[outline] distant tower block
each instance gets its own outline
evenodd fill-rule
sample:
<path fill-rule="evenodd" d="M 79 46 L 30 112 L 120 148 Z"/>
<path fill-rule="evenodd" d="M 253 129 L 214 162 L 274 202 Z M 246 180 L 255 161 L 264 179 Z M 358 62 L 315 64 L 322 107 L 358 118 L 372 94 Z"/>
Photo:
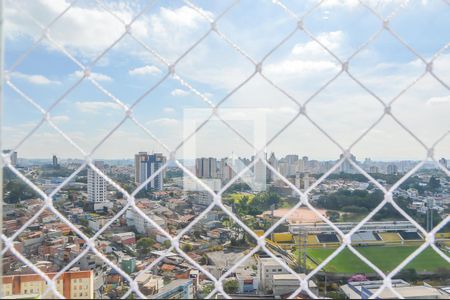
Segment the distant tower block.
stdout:
<path fill-rule="evenodd" d="M 445 158 L 441 158 L 439 161 L 439 163 L 445 167 L 446 168 L 448 168 L 447 161 Z"/>
<path fill-rule="evenodd" d="M 58 159 L 56 155 L 53 155 L 52 160 L 52 164 L 54 167 L 58 166 Z"/>
<path fill-rule="evenodd" d="M 301 189 L 301 182 L 300 173 L 296 173 L 295 178 L 294 184 L 296 188 Z"/>
<path fill-rule="evenodd" d="M 138 186 L 145 182 L 150 177 L 166 163 L 166 157 L 161 154 L 163 153 L 148 154 L 145 152 L 140 152 L 135 155 L 135 182 Z M 163 190 L 163 181 L 165 174 L 164 170 L 155 175 L 153 179 L 145 185 L 144 189 L 146 190 L 151 189 L 159 191 Z"/>
<path fill-rule="evenodd" d="M 93 210 L 97 211 L 112 207 L 112 202 L 107 200 L 107 183 L 105 179 L 91 168 L 88 168 L 87 177 L 87 183 L 88 201 L 92 206 Z M 95 161 L 94 163 L 95 167 L 102 171 L 105 169 L 105 165 L 103 161 Z"/>
<path fill-rule="evenodd" d="M 371 166 L 369 169 L 369 173 L 375 174 L 373 173 L 379 173 L 379 168 L 376 166 Z"/>
<path fill-rule="evenodd" d="M 308 173 L 305 173 L 304 178 L 303 176 L 304 190 L 307 190 L 309 188 L 310 184 L 310 178 Z"/>
<path fill-rule="evenodd" d="M 398 173 L 398 169 L 396 165 L 392 164 L 391 164 L 387 166 L 387 174 L 392 175 L 396 175 Z"/>

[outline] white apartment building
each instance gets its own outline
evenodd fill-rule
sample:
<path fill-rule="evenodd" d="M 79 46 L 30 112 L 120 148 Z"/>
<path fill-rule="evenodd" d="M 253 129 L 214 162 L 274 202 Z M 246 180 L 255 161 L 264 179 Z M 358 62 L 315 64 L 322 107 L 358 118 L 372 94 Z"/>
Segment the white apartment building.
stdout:
<path fill-rule="evenodd" d="M 233 176 L 235 175 L 233 170 L 230 165 L 230 162 L 228 158 L 222 158 L 220 162 L 219 169 L 219 174 L 222 181 L 227 182 L 232 179 Z"/>
<path fill-rule="evenodd" d="M 140 215 L 133 209 L 128 209 L 125 216 L 126 218 L 126 222 L 128 226 L 134 226 L 137 232 L 141 234 L 147 234 L 152 231 L 157 229 L 156 228 L 152 226 L 150 222 L 149 222 Z M 165 220 L 162 218 L 156 215 L 152 214 L 151 210 L 147 210 L 143 209 L 144 213 L 162 228 L 165 228 L 166 224 Z"/>
<path fill-rule="evenodd" d="M 260 290 L 267 292 L 273 290 L 273 283 L 274 275 L 285 274 L 289 274 L 289 272 L 282 267 L 274 258 L 270 257 L 260 257 L 258 260 L 258 273 L 260 285 Z"/>
<path fill-rule="evenodd" d="M 100 203 L 107 202 L 107 184 L 106 180 L 90 168 L 88 168 L 87 177 L 87 181 L 88 201 L 94 203 Z M 104 168 L 104 161 L 97 161 L 93 164 L 100 170 Z"/>
<path fill-rule="evenodd" d="M 192 196 L 192 202 L 195 204 L 205 206 L 209 206 L 213 201 L 214 200 L 212 195 L 209 192 L 203 191 L 200 192 Z"/>
<path fill-rule="evenodd" d="M 300 283 L 296 276 L 290 274 L 274 274 L 273 277 L 272 288 L 274 296 L 279 296 L 286 295 L 292 293 L 298 289 Z M 310 280 L 308 282 L 308 286 L 311 291 L 317 295 L 318 291 L 317 286 L 314 281 Z M 301 278 L 303 279 L 307 276 L 304 274 L 299 274 L 300 279 Z"/>

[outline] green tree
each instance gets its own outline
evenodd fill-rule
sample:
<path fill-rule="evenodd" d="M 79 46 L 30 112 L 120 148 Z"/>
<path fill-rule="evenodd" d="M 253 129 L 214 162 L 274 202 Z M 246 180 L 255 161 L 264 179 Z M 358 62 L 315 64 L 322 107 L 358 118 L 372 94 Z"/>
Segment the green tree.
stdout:
<path fill-rule="evenodd" d="M 170 240 L 165 240 L 163 243 L 164 248 L 170 248 L 171 246 L 171 244 Z"/>
<path fill-rule="evenodd" d="M 32 189 L 25 183 L 18 179 L 7 182 L 4 186 L 4 199 L 6 203 L 14 203 L 21 202 L 19 201 L 37 197 L 37 193 Z"/>
<path fill-rule="evenodd" d="M 238 199 L 233 202 L 233 205 L 237 213 L 242 216 L 247 215 L 255 216 L 260 214 L 266 210 L 270 209 L 273 205 L 276 207 L 282 207 L 285 202 L 285 200 L 280 197 L 277 193 L 264 191 L 259 193 L 252 198 L 245 195 Z"/>
<path fill-rule="evenodd" d="M 139 252 L 145 255 L 146 254 L 151 253 L 149 252 L 153 249 L 150 248 L 157 242 L 151 238 L 147 237 L 146 237 L 139 239 L 139 241 L 137 243 L 137 247 L 136 247 L 138 251 Z"/>
<path fill-rule="evenodd" d="M 185 252 L 189 252 L 193 250 L 193 248 L 192 244 L 187 243 L 182 246 L 182 250 Z"/>
<path fill-rule="evenodd" d="M 223 287 L 225 292 L 229 294 L 233 294 L 238 292 L 239 288 L 239 284 L 237 280 L 233 279 L 232 280 L 228 280 L 224 282 Z"/>
<path fill-rule="evenodd" d="M 447 286 L 450 282 L 450 268 L 447 268 L 443 267 L 436 270 L 436 275 L 439 279 L 444 280 L 444 281 Z"/>
<path fill-rule="evenodd" d="M 214 285 L 212 284 L 209 284 L 205 285 L 201 291 L 202 295 L 205 297 L 210 294 L 213 290 L 214 289 Z"/>
<path fill-rule="evenodd" d="M 416 270 L 414 269 L 404 269 L 400 271 L 397 277 L 398 277 L 408 282 L 416 282 L 418 279 L 419 278 Z"/>
<path fill-rule="evenodd" d="M 434 191 L 440 188 L 441 187 L 440 180 L 433 176 L 431 176 L 428 183 L 427 188 L 432 191 Z"/>

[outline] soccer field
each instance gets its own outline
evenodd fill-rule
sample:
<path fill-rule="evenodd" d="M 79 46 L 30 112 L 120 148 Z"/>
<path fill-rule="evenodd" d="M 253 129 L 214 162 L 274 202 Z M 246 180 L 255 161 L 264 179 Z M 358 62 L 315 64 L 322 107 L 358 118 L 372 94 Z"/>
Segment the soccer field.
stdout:
<path fill-rule="evenodd" d="M 382 246 L 378 247 L 355 247 L 358 251 L 384 272 L 388 272 L 392 270 L 397 266 L 414 251 L 418 247 L 410 246 Z M 325 271 L 329 272 L 350 273 L 375 273 L 372 269 L 362 261 L 348 249 L 344 249 L 341 253 L 328 263 L 325 267 Z M 419 272 L 434 271 L 439 268 L 450 268 L 447 262 L 432 249 L 427 248 L 409 264 L 405 268 L 412 268 Z M 308 249 L 307 253 L 316 263 L 320 263 L 328 257 L 335 249 Z"/>

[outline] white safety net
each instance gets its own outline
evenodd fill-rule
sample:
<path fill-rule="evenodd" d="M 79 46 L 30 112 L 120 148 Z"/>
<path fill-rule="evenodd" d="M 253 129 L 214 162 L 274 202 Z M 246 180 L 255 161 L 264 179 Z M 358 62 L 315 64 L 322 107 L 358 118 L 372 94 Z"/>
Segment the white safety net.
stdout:
<path fill-rule="evenodd" d="M 431 75 L 438 83 L 448 90 L 450 86 L 434 72 L 435 64 L 440 55 L 448 49 L 448 43 L 431 58 L 427 60 L 405 41 L 390 25 L 392 21 L 406 5 L 407 1 L 387 17 L 382 16 L 371 4 L 361 0 L 358 4 L 379 20 L 379 29 L 351 55 L 345 59 L 338 56 L 307 28 L 304 20 L 327 1 L 319 1 L 304 14 L 298 15 L 283 1 L 272 0 L 274 10 L 282 10 L 292 21 L 292 30 L 258 61 L 252 57 L 221 30 L 219 20 L 226 17 L 235 5 L 239 5 L 239 1 L 234 1 L 219 14 L 215 16 L 208 14 L 189 0 L 183 0 L 184 4 L 194 10 L 209 23 L 208 31 L 175 60 L 165 59 L 165 53 L 160 53 L 134 33 L 133 26 L 138 19 L 154 6 L 156 1 L 148 1 L 148 5 L 129 22 L 125 21 L 101 0 L 92 1 L 100 8 L 114 16 L 123 26 L 123 31 L 119 38 L 88 64 L 83 63 L 76 58 L 53 36 L 52 31 L 57 21 L 61 18 L 78 3 L 74 0 L 66 9 L 48 23 L 41 23 L 31 13 L 26 16 L 39 28 L 40 32 L 31 47 L 25 51 L 9 69 L 3 71 L 3 83 L 36 108 L 42 115 L 41 121 L 15 146 L 15 150 L 28 140 L 41 125 L 47 124 L 53 128 L 84 156 L 84 162 L 78 170 L 89 167 L 104 179 L 127 199 L 127 203 L 122 210 L 90 238 L 54 207 L 53 198 L 66 184 L 76 176 L 76 172 L 67 178 L 49 196 L 34 183 L 15 168 L 10 159 L 13 151 L 2 154 L 3 164 L 28 185 L 45 200 L 45 205 L 17 231 L 11 236 L 1 235 L 3 243 L 2 255 L 9 251 L 48 283 L 48 291 L 59 297 L 64 298 L 58 291 L 56 281 L 61 275 L 72 267 L 76 261 L 88 252 L 92 252 L 128 281 L 130 289 L 123 297 L 127 297 L 134 292 L 138 297 L 145 298 L 136 281 L 118 266 L 114 264 L 100 251 L 96 249 L 95 240 L 128 209 L 132 209 L 166 236 L 172 246 L 164 252 L 176 251 L 193 266 L 207 276 L 214 284 L 214 289 L 207 297 L 211 297 L 219 293 L 226 297 L 230 296 L 224 291 L 223 280 L 231 274 L 247 259 L 259 251 L 264 251 L 298 279 L 298 289 L 289 296 L 294 299 L 300 292 L 306 293 L 313 298 L 319 297 L 308 288 L 308 281 L 346 248 L 374 270 L 383 281 L 383 285 L 370 297 L 375 298 L 386 288 L 391 288 L 392 279 L 407 265 L 425 249 L 431 246 L 445 261 L 450 262 L 450 258 L 435 245 L 435 234 L 450 221 L 449 215 L 428 232 L 393 201 L 393 192 L 429 160 L 433 161 L 446 175 L 450 176 L 450 171 L 438 161 L 434 154 L 435 147 L 450 134 L 449 130 L 431 145 L 425 143 L 411 130 L 397 118 L 391 110 L 397 99 L 409 90 L 427 74 Z M 244 142 L 253 148 L 259 157 L 240 172 L 217 193 L 196 176 L 177 159 L 178 152 L 187 141 L 208 123 L 208 119 L 200 125 L 194 133 L 172 149 L 167 146 L 134 117 L 133 108 L 143 99 L 169 78 L 175 79 L 183 86 L 203 101 L 212 109 L 211 117 L 217 117 Z M 343 155 L 341 159 L 306 190 L 302 191 L 281 175 L 265 158 L 266 147 L 272 143 L 277 143 L 276 138 L 299 117 L 307 120 L 339 148 Z M 155 178 L 170 163 L 174 163 L 213 196 L 213 202 L 187 226 L 174 237 L 162 228 L 136 205 L 135 196 L 140 189 Z M 264 163 L 268 169 L 285 182 L 298 196 L 299 202 L 284 216 L 276 222 L 261 236 L 256 235 L 243 221 L 225 208 L 221 195 L 234 183 L 257 163 L 258 159 Z M 160 144 L 170 155 L 168 161 L 133 193 L 129 193 L 102 172 L 93 162 L 93 152 L 105 142 L 126 120 L 130 120 L 145 131 L 150 139 Z M 349 147 L 345 148 L 311 118 L 307 109 L 310 102 L 332 83 L 338 79 L 342 74 L 346 74 L 372 97 L 376 99 L 384 109 L 384 114 L 374 123 Z M 221 116 L 221 107 L 233 95 L 252 80 L 257 75 L 261 76 L 265 81 L 290 99 L 298 108 L 296 116 L 272 137 L 263 148 L 258 149 Z M 305 277 L 301 277 L 284 261 L 267 248 L 266 238 L 300 206 L 306 206 L 333 229 L 341 237 L 342 243 L 336 250 Z M 305 101 L 301 101 L 273 81 L 264 73 L 264 64 L 271 55 L 286 43 L 298 32 L 306 34 L 310 39 L 333 57 L 341 66 L 341 70 L 321 87 Z M 387 189 L 351 159 L 352 150 L 381 120 L 389 117 L 426 150 L 427 156 L 396 183 Z M 257 241 L 257 245 L 217 279 L 182 250 L 179 239 L 191 230 L 196 223 L 210 212 L 213 208 L 220 208 L 252 237 Z M 331 174 L 337 170 L 345 161 L 349 162 L 354 168 L 384 193 L 384 200 L 349 232 L 345 234 L 311 205 L 309 196 L 311 192 Z M 52 110 L 62 101 L 83 81 L 89 81 L 102 93 L 120 106 L 124 111 L 123 119 L 98 144 L 91 153 L 83 149 L 52 120 Z M 216 104 L 210 101 L 207 94 L 196 88 L 177 72 L 177 65 L 210 35 L 215 35 L 254 66 L 254 72 L 234 88 Z M 383 33 L 388 33 L 421 62 L 423 67 L 423 73 L 388 102 L 384 101 L 352 73 L 349 67 L 356 56 L 372 44 Z M 131 38 L 143 47 L 154 57 L 167 68 L 163 77 L 151 87 L 131 105 L 127 105 L 103 86 L 101 82 L 92 75 L 92 69 L 111 49 L 125 37 Z M 351 245 L 351 237 L 386 204 L 390 204 L 407 220 L 412 223 L 425 238 L 424 243 L 419 247 L 387 275 Z M 76 259 L 70 262 L 51 279 L 15 248 L 13 242 L 27 227 L 35 222 L 41 213 L 46 210 L 50 210 L 75 233 L 84 240 L 87 246 Z M 10 75 L 27 57 L 31 51 L 44 41 L 50 43 L 55 49 L 66 56 L 78 66 L 83 75 L 47 109 L 43 108 L 33 96 L 20 89 L 14 82 Z M 11 0 L 7 0 L 4 5 L 25 13 L 21 3 Z M 164 253 L 144 269 L 150 270 L 164 259 Z M 390 289 L 397 297 L 402 298 L 395 290 Z M 258 0 L 253 5 L 258 6 Z"/>

